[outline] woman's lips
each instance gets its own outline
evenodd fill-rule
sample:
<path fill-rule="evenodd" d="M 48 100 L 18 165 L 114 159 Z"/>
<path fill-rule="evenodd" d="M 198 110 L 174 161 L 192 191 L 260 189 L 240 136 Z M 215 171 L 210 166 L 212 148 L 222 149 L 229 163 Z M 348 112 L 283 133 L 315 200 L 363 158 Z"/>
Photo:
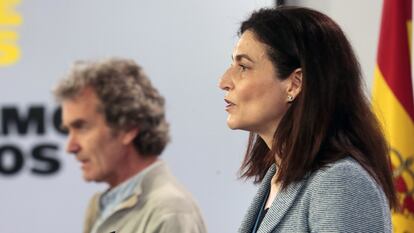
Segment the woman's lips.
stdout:
<path fill-rule="evenodd" d="M 234 106 L 235 106 L 235 104 L 227 99 L 224 99 L 224 101 L 225 101 L 227 105 L 226 106 L 226 111 L 227 111 Z"/>

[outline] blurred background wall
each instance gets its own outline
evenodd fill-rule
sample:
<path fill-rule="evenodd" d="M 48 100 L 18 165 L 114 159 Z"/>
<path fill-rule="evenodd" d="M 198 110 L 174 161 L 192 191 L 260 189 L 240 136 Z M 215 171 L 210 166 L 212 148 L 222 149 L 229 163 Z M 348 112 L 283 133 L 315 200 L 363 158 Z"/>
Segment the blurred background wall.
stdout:
<path fill-rule="evenodd" d="M 66 1 L 44 0 L 0 0 L 0 7 L 0 228 L 0 232 L 20 233 L 35 232 L 55 232 L 66 233 L 81 232 L 84 212 L 88 201 L 94 192 L 106 189 L 105 185 L 86 183 L 82 180 L 79 166 L 71 155 L 65 153 L 65 136 L 59 130 L 59 113 L 50 91 L 75 60 L 116 56 L 133 58 L 144 68 L 154 84 L 167 99 L 167 117 L 171 125 L 172 141 L 162 156 L 169 164 L 174 173 L 193 194 L 198 201 L 211 233 L 235 232 L 256 190 L 252 183 L 237 179 L 237 172 L 247 143 L 247 132 L 229 130 L 226 125 L 226 113 L 224 109 L 223 92 L 217 88 L 218 79 L 231 61 L 231 53 L 237 38 L 237 30 L 240 22 L 247 17 L 252 10 L 265 6 L 272 7 L 276 2 L 269 0 L 213 0 L 207 1 L 193 0 L 159 1 L 111 0 L 74 0 Z M 343 27 L 359 57 L 368 88 L 370 88 L 374 69 L 382 1 L 373 0 L 367 1 L 350 0 L 346 1 L 311 0 L 307 1 L 285 1 L 289 4 L 304 5 L 320 10 L 333 18 Z"/>

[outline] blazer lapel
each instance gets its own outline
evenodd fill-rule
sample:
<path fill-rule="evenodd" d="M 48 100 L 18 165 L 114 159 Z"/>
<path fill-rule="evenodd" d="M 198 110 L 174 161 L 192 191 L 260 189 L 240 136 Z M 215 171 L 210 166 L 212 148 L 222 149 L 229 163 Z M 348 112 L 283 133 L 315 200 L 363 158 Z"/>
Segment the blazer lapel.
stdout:
<path fill-rule="evenodd" d="M 264 218 L 257 232 L 260 233 L 271 233 L 276 227 L 290 208 L 295 201 L 297 196 L 306 182 L 306 176 L 305 179 L 291 184 L 284 190 L 278 193 L 270 208 Z"/>
<path fill-rule="evenodd" d="M 252 229 L 253 228 L 257 218 L 259 212 L 265 197 L 268 192 L 269 192 L 271 179 L 274 175 L 276 170 L 276 166 L 273 164 L 269 169 L 266 174 L 252 202 L 251 203 L 239 229 L 239 233 L 251 233 Z"/>

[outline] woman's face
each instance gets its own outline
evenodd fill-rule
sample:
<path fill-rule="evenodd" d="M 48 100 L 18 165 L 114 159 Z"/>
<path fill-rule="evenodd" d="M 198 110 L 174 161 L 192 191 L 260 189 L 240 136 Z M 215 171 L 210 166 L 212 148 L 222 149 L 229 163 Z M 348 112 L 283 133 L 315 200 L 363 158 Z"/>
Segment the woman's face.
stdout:
<path fill-rule="evenodd" d="M 272 137 L 281 119 L 289 107 L 288 92 L 291 83 L 289 78 L 282 81 L 278 77 L 274 66 L 268 57 L 266 50 L 266 45 L 257 40 L 255 34 L 250 31 L 244 31 L 233 51 L 231 65 L 225 72 L 219 82 L 219 87 L 226 92 L 225 99 L 228 114 L 227 123 L 231 129 L 241 129 L 256 133 L 262 136 L 267 135 Z"/>

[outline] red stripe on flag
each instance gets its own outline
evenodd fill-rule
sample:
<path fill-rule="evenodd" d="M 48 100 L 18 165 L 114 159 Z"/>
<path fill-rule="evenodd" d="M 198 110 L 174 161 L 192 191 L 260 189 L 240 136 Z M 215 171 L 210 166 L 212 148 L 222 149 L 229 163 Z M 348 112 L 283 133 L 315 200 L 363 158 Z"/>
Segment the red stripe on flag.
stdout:
<path fill-rule="evenodd" d="M 381 29 L 379 41 L 378 54 L 377 60 L 379 68 L 383 75 L 385 80 L 399 101 L 403 106 L 414 122 L 414 111 L 413 96 L 411 80 L 411 71 L 409 47 L 407 27 L 407 23 L 411 18 L 412 9 L 411 0 L 384 0 L 382 16 Z"/>

